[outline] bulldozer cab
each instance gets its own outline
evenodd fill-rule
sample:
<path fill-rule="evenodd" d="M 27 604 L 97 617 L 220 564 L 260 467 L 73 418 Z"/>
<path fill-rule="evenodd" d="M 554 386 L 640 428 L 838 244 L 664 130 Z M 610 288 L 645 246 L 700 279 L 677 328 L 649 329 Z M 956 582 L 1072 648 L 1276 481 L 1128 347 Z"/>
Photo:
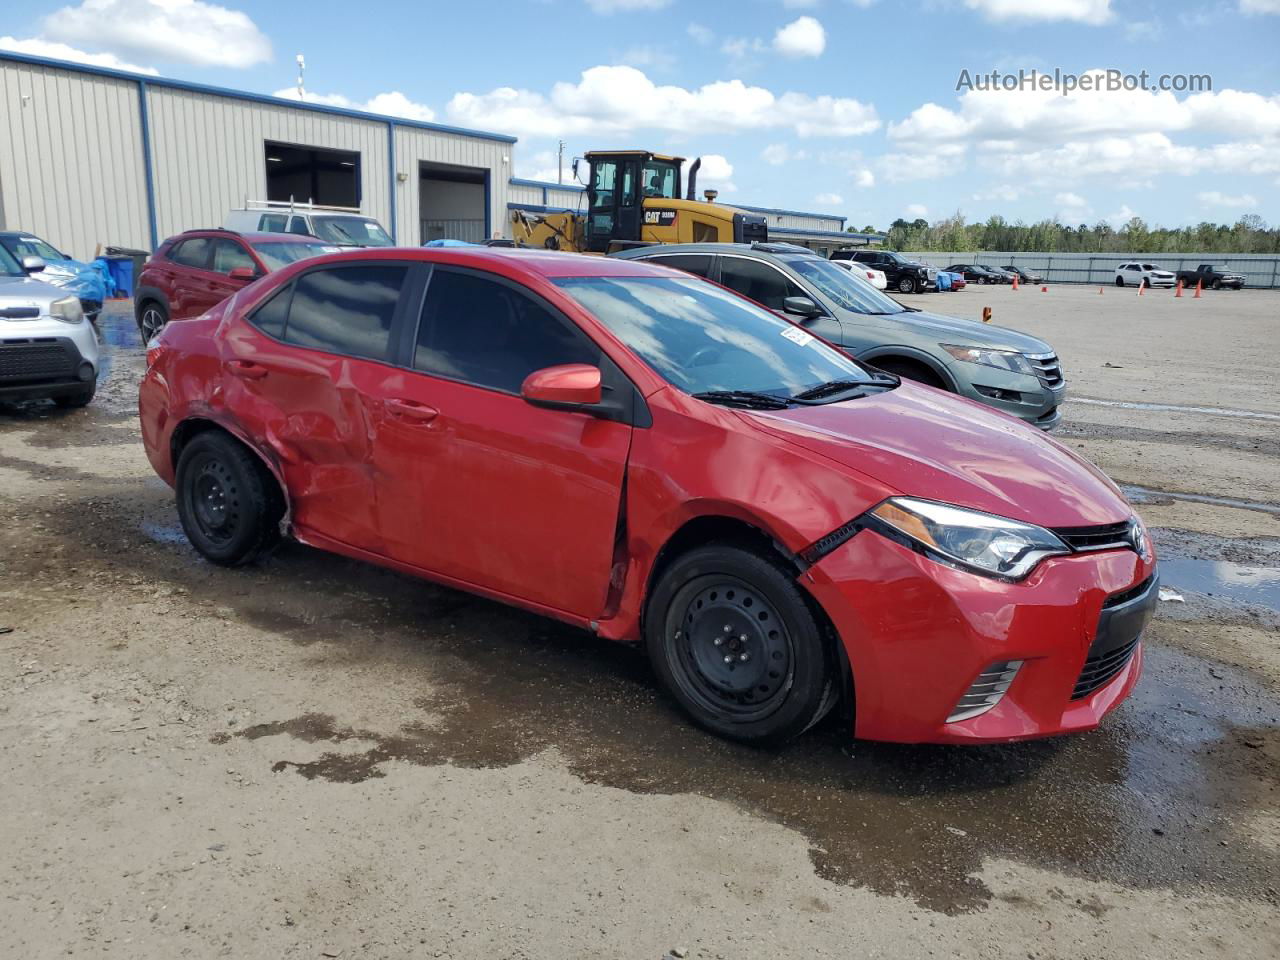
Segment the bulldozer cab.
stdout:
<path fill-rule="evenodd" d="M 646 198 L 678 199 L 681 194 L 681 166 L 684 158 L 658 155 L 641 151 L 619 152 L 601 152 L 586 153 L 589 169 L 587 192 L 588 207 L 585 228 L 585 247 L 588 252 L 603 253 L 622 245 L 641 242 L 641 231 L 645 222 L 644 203 Z"/>

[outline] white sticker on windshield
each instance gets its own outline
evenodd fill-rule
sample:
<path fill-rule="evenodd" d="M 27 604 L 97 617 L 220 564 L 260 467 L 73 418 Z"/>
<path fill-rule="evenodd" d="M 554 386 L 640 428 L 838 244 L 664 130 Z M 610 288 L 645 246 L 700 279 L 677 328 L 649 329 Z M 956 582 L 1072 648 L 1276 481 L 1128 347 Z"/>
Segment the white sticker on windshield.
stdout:
<path fill-rule="evenodd" d="M 341 252 L 342 248 L 335 246 L 323 246 L 320 248 L 325 254 L 333 253 L 337 253 Z"/>
<path fill-rule="evenodd" d="M 806 346 L 814 341 L 814 337 L 796 326 L 788 326 L 781 331 L 782 336 L 801 346 Z"/>
<path fill-rule="evenodd" d="M 39 243 L 38 239 L 34 237 L 19 237 L 19 241 L 25 243 Z"/>

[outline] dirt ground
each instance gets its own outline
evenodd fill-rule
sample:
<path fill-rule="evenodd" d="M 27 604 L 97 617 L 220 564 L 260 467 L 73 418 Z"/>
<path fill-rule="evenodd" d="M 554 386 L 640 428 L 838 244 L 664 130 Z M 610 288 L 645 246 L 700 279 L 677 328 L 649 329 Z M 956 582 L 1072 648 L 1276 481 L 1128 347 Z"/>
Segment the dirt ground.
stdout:
<path fill-rule="evenodd" d="M 1155 534 L 1167 584 L 1181 599 L 1164 601 L 1147 640 L 1147 672 L 1133 697 L 1092 734 L 978 750 L 848 743 L 832 722 L 785 750 L 749 750 L 712 739 L 686 724 L 658 691 L 641 655 L 530 615 L 295 545 L 260 566 L 230 572 L 199 561 L 178 530 L 170 490 L 152 475 L 139 443 L 134 405 L 142 352 L 126 305 L 113 307 L 102 326 L 109 361 L 93 406 L 67 414 L 42 403 L 0 409 L 0 676 L 0 807 L 0 957 L 652 958 L 909 957 L 1274 957 L 1280 954 L 1280 502 L 1280 293 L 1248 291 L 1174 300 L 1171 294 L 1050 286 L 1050 290 L 986 288 L 906 299 L 911 304 L 973 317 L 990 304 L 998 321 L 1046 337 L 1062 355 L 1072 397 L 1059 435 L 1124 483 Z"/>

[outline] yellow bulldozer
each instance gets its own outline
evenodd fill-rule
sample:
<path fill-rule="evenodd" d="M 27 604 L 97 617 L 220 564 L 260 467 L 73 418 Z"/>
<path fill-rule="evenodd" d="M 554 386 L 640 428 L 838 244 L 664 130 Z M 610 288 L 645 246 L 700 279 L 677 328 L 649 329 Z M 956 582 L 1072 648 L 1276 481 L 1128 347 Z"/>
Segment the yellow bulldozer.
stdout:
<path fill-rule="evenodd" d="M 716 190 L 704 191 L 704 200 L 695 200 L 696 178 L 701 161 L 695 160 L 689 170 L 687 195 L 681 196 L 683 158 L 640 151 L 592 151 L 584 155 L 589 167 L 585 195 L 585 211 L 536 214 L 512 210 L 512 234 L 515 246 L 603 254 L 637 246 L 664 243 L 732 242 L 749 243 L 769 239 L 766 218 L 715 203 Z M 579 160 L 573 160 L 574 176 L 578 176 Z"/>

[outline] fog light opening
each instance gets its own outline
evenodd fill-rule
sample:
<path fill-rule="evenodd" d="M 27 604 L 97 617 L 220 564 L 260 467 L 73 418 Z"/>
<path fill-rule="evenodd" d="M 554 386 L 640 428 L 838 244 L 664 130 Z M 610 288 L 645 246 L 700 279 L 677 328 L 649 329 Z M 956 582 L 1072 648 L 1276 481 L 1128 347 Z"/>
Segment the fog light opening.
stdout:
<path fill-rule="evenodd" d="M 947 722 L 952 723 L 973 718 L 989 711 L 1001 701 L 1023 664 L 1022 660 L 994 662 L 982 671 L 956 704 Z"/>
<path fill-rule="evenodd" d="M 77 370 L 78 379 L 82 382 L 90 382 L 94 377 L 94 373 L 93 366 L 87 361 L 82 361 Z"/>

